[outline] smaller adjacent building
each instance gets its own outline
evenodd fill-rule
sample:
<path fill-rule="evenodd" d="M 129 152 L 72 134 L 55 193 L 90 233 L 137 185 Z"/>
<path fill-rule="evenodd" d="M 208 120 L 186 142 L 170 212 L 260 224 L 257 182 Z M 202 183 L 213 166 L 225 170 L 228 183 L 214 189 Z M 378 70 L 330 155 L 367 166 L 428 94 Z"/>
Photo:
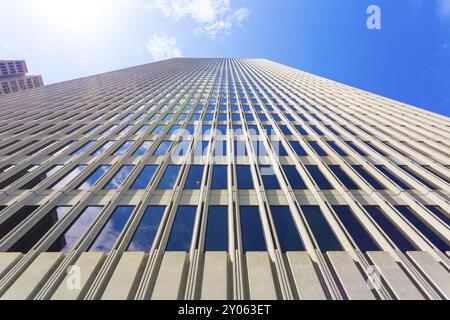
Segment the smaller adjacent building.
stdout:
<path fill-rule="evenodd" d="M 25 60 L 0 60 L 0 95 L 5 94 L 26 90 L 42 86 L 44 85 L 41 75 L 27 75 L 28 71 Z"/>

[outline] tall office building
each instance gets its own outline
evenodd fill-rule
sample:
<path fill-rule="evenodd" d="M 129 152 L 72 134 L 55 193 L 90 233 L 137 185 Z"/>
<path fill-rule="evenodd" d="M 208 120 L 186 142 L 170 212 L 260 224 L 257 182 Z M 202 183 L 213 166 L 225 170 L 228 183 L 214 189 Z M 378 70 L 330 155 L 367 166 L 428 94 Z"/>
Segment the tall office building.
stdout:
<path fill-rule="evenodd" d="M 43 81 L 41 75 L 27 75 L 28 71 L 25 60 L 0 60 L 0 95 L 17 92 L 19 91 L 32 89 L 37 87 L 44 86 Z"/>
<path fill-rule="evenodd" d="M 450 295 L 450 120 L 442 116 L 262 59 L 174 59 L 42 87 L 37 91 L 0 97 L 0 298 L 7 299 L 448 299 Z"/>

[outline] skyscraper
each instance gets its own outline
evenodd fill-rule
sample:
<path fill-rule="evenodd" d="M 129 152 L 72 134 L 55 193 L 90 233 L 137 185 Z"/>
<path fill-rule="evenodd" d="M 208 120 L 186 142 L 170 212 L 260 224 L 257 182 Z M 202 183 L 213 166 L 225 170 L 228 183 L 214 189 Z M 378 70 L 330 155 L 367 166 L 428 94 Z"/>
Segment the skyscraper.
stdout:
<path fill-rule="evenodd" d="M 41 76 L 35 75 L 27 75 L 28 71 L 25 60 L 0 60 L 0 95 L 16 92 L 23 90 L 27 90 L 38 87 L 43 86 L 43 81 Z"/>
<path fill-rule="evenodd" d="M 450 122 L 448 118 L 263 59 L 173 59 L 47 86 L 25 94 L 0 96 L 0 299 L 448 299 L 450 295 L 450 184 Z"/>

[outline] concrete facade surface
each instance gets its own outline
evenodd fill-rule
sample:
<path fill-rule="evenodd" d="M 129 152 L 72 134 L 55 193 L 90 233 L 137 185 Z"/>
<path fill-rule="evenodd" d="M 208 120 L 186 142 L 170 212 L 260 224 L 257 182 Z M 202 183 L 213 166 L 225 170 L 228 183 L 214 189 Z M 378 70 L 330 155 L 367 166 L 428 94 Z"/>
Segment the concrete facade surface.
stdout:
<path fill-rule="evenodd" d="M 172 59 L 0 96 L 0 299 L 67 300 L 160 300 L 169 299 L 240 300 L 244 299 L 285 300 L 448 300 L 450 293 L 450 118 L 263 59 L 225 58 L 180 58 Z M 0 74 L 17 79 L 27 72 L 24 62 L 0 62 Z"/>

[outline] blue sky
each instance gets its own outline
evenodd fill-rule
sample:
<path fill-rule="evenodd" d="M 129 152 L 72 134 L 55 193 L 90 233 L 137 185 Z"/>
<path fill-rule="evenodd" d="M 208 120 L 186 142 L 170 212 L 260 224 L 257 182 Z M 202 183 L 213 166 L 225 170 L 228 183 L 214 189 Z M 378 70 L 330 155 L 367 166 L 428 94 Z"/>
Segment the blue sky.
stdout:
<path fill-rule="evenodd" d="M 47 84 L 145 63 L 174 56 L 195 57 L 263 57 L 445 115 L 450 116 L 450 0 L 286 0 L 280 1 L 256 0 L 2 0 L 2 8 L 10 12 L 0 20 L 0 59 L 26 59 L 31 73 L 42 74 Z M 368 5 L 380 6 L 382 29 L 370 31 L 366 25 Z"/>

